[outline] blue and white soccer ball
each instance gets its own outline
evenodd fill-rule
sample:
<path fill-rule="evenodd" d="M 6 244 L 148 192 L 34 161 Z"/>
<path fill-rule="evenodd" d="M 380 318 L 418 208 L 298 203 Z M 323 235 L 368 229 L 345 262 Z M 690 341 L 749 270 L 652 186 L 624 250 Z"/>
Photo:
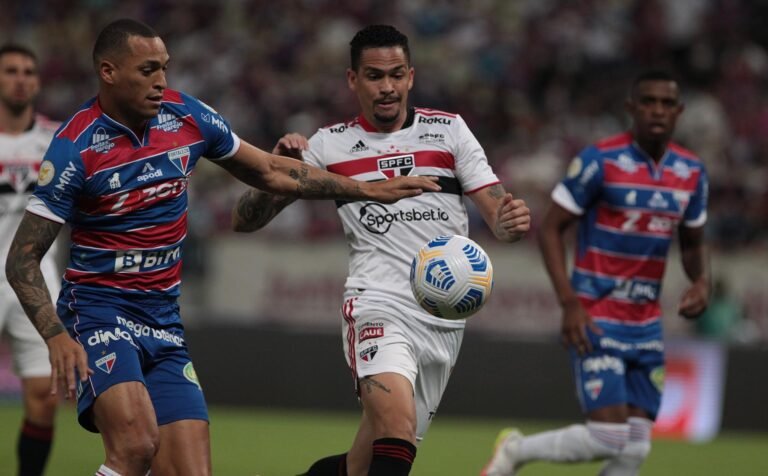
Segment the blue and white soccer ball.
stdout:
<path fill-rule="evenodd" d="M 490 296 L 493 284 L 493 269 L 490 259 L 481 247 L 471 239 L 457 235 L 436 237 L 422 247 L 412 261 L 410 276 L 410 284 L 414 297 L 421 307 L 431 314 L 441 318 L 454 320 L 468 318 L 482 308 Z"/>

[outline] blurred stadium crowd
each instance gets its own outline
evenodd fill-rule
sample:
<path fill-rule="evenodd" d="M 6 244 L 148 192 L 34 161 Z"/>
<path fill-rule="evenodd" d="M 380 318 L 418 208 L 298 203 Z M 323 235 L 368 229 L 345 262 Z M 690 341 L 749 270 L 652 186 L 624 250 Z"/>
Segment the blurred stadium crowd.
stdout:
<path fill-rule="evenodd" d="M 251 0 L 140 1 L 94 0 L 11 1 L 0 18 L 0 40 L 14 40 L 31 45 L 40 55 L 45 86 L 39 110 L 56 119 L 63 119 L 97 90 L 89 56 L 95 32 L 111 19 L 127 15 L 149 22 L 164 38 L 171 55 L 170 86 L 200 97 L 226 115 L 239 135 L 266 149 L 288 130 L 310 135 L 320 126 L 351 119 L 358 112 L 355 100 L 346 87 L 344 71 L 348 64 L 348 41 L 361 24 L 391 22 L 410 35 L 416 78 L 411 104 L 462 113 L 508 187 L 542 214 L 550 190 L 576 152 L 595 139 L 621 131 L 627 124 L 622 105 L 630 78 L 646 67 L 668 68 L 681 78 L 687 110 L 678 126 L 677 140 L 705 159 L 711 178 L 710 237 L 721 250 L 768 245 L 768 34 L 763 22 L 768 16 L 768 3 L 743 0 L 460 0 L 407 0 L 384 2 L 369 0 Z M 242 189 L 215 167 L 202 167 L 196 179 L 207 184 L 191 188 L 196 194 L 192 225 L 198 236 L 228 231 L 230 207 Z M 265 232 L 280 239 L 338 237 L 339 222 L 328 203 L 302 203 L 289 209 Z"/>

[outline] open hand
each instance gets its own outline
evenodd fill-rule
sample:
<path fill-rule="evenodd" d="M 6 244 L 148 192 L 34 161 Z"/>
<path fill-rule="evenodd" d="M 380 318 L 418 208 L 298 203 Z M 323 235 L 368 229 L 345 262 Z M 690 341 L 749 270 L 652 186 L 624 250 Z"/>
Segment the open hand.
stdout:
<path fill-rule="evenodd" d="M 275 146 L 272 151 L 273 154 L 285 156 L 293 158 L 297 160 L 303 160 L 302 152 L 309 149 L 309 144 L 307 138 L 298 133 L 289 133 L 281 137 Z"/>
<path fill-rule="evenodd" d="M 370 199 L 382 203 L 393 203 L 403 198 L 412 197 L 420 195 L 425 191 L 436 192 L 442 188 L 437 184 L 437 177 L 417 176 L 399 176 L 389 180 L 374 182 L 364 182 Z"/>

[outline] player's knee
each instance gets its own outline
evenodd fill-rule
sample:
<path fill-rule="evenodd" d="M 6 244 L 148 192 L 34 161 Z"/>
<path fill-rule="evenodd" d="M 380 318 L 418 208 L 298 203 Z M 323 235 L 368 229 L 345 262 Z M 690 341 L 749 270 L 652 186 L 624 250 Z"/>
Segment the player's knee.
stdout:
<path fill-rule="evenodd" d="M 588 422 L 587 427 L 589 435 L 589 441 L 595 458 L 600 459 L 609 459 L 617 457 L 622 454 L 629 440 L 629 425 L 618 423 L 602 423 Z"/>

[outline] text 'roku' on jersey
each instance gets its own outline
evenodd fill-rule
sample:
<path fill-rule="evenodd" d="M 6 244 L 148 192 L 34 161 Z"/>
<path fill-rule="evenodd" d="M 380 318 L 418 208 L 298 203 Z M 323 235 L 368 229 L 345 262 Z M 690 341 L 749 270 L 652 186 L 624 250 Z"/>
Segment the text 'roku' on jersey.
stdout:
<path fill-rule="evenodd" d="M 460 116 L 432 109 L 416 108 L 410 110 L 403 128 L 393 133 L 379 133 L 361 116 L 352 121 L 323 128 L 311 137 L 309 150 L 303 154 L 307 163 L 360 181 L 379 181 L 403 175 L 420 176 L 437 176 L 442 189 L 439 193 L 426 193 L 390 204 L 370 202 L 338 202 L 337 206 L 350 249 L 349 272 L 346 289 L 364 289 L 397 299 L 418 310 L 422 320 L 446 327 L 464 327 L 464 321 L 449 321 L 430 316 L 416 304 L 409 286 L 410 264 L 418 249 L 435 236 L 455 234 L 466 236 L 468 232 L 468 217 L 461 196 L 500 182 L 488 164 L 484 151 Z"/>
<path fill-rule="evenodd" d="M 692 153 L 672 143 L 657 164 L 639 148 L 629 132 L 602 141 L 584 150 L 571 162 L 566 177 L 552 192 L 553 200 L 568 211 L 582 216 L 579 227 L 577 252 L 571 283 L 593 319 L 625 325 L 647 325 L 658 321 L 661 315 L 659 301 L 668 250 L 675 230 L 680 223 L 689 227 L 702 227 L 706 220 L 708 181 L 703 163 Z"/>
<path fill-rule="evenodd" d="M 165 89 L 159 114 L 149 121 L 142 137 L 106 115 L 95 98 L 89 101 L 57 131 L 40 169 L 37 187 L 27 208 L 30 212 L 60 223 L 68 222 L 71 227 L 71 256 L 66 270 L 60 303 L 72 298 L 73 289 L 81 293 L 97 292 L 99 296 L 174 300 L 179 294 L 182 248 L 187 229 L 187 190 L 189 176 L 201 155 L 214 160 L 230 157 L 239 148 L 239 140 L 222 117 L 200 101 L 177 91 Z"/>

